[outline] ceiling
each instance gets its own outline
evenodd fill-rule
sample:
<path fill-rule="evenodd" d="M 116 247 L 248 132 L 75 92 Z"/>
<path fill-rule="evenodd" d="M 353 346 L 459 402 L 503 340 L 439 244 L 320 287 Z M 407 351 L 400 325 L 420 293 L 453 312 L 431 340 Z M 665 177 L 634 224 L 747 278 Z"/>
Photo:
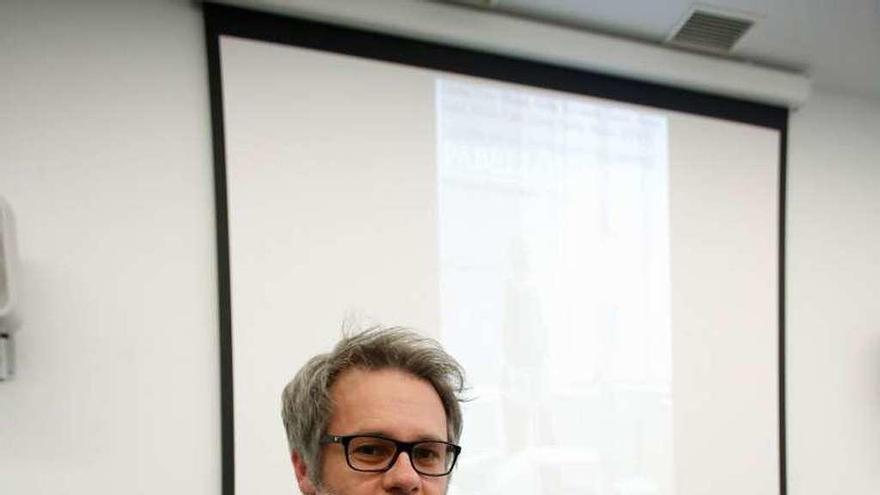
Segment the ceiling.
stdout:
<path fill-rule="evenodd" d="M 696 4 L 744 13 L 758 20 L 727 56 L 743 61 L 806 74 L 816 88 L 854 95 L 880 98 L 880 0 L 709 0 L 698 2 L 686 0 L 450 0 L 473 4 L 490 4 L 489 10 L 657 44 L 664 42 Z"/>

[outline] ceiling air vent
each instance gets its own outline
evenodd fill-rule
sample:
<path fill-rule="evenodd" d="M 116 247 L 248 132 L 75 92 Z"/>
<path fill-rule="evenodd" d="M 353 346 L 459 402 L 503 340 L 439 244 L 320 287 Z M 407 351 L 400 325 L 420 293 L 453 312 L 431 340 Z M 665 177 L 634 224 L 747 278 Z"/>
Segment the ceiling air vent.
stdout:
<path fill-rule="evenodd" d="M 729 53 L 745 34 L 757 21 L 757 17 L 739 12 L 729 12 L 714 7 L 700 6 L 695 6 L 667 40 L 670 44 L 686 48 L 721 53 Z"/>

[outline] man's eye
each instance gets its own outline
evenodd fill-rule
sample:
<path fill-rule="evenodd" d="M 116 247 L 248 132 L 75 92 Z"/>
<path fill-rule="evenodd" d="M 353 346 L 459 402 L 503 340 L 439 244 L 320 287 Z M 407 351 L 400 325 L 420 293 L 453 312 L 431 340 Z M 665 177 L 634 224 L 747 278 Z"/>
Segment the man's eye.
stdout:
<path fill-rule="evenodd" d="M 360 457 L 372 457 L 383 458 L 388 456 L 390 452 L 388 447 L 384 445 L 374 444 L 365 444 L 356 446 L 352 449 L 352 453 Z"/>
<path fill-rule="evenodd" d="M 413 456 L 417 459 L 421 461 L 435 461 L 441 457 L 440 452 L 434 449 L 424 448 L 413 449 Z"/>

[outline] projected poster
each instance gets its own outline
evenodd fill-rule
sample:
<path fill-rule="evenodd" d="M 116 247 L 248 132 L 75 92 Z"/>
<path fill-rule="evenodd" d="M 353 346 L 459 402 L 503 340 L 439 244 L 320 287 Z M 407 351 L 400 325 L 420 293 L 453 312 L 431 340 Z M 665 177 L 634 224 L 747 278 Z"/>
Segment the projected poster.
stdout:
<path fill-rule="evenodd" d="M 438 208 L 442 339 L 468 370 L 476 400 L 466 405 L 468 456 L 463 456 L 452 492 L 479 494 L 593 493 L 597 494 L 636 493 L 673 494 L 667 178 L 666 121 L 663 117 L 560 97 L 444 79 L 437 81 Z"/>
<path fill-rule="evenodd" d="M 637 495 L 777 495 L 779 488 L 777 225 L 779 131 L 775 129 L 335 53 L 223 36 L 221 48 L 229 254 L 230 323 L 228 329 L 233 407 L 228 407 L 234 478 L 223 485 L 235 493 L 295 493 L 295 482 L 278 410 L 280 390 L 309 356 L 328 350 L 339 337 L 342 320 L 354 310 L 389 325 L 408 325 L 442 341 L 468 371 L 474 399 L 465 405 L 463 452 L 448 492 L 452 495 Z"/>

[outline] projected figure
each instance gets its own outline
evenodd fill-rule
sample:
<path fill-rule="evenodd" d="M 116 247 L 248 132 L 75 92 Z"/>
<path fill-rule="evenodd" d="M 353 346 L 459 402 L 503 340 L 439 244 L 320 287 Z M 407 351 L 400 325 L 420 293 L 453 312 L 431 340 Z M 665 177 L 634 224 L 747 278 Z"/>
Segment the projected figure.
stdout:
<path fill-rule="evenodd" d="M 530 254 L 524 239 L 514 236 L 510 241 L 508 252 L 510 271 L 505 288 L 503 326 L 504 369 L 502 385 L 504 432 L 509 459 L 521 459 L 515 463 L 520 471 L 523 465 L 534 471 L 534 483 L 541 485 L 540 493 L 559 493 L 559 471 L 541 469 L 541 461 L 530 455 L 543 444 L 548 444 L 553 434 L 541 409 L 544 399 L 535 399 L 546 395 L 547 363 L 548 332 L 543 317 L 538 289 L 533 281 L 529 258 Z"/>
<path fill-rule="evenodd" d="M 417 493 L 427 495 L 443 495 L 461 449 L 456 443 L 462 431 L 462 416 L 459 404 L 464 384 L 464 370 L 436 342 L 405 329 L 375 327 L 359 334 L 343 338 L 330 352 L 312 357 L 285 388 L 282 397 L 282 415 L 287 434 L 291 458 L 300 491 L 305 495 L 376 495 L 388 493 Z"/>
<path fill-rule="evenodd" d="M 510 243 L 508 254 L 511 270 L 505 289 L 503 324 L 504 376 L 503 384 L 505 436 L 508 452 L 516 453 L 538 445 L 540 436 L 538 430 L 539 415 L 535 396 L 541 393 L 546 349 L 546 331 L 541 315 L 540 301 L 536 288 L 530 279 L 528 253 L 522 238 L 514 237 Z"/>

